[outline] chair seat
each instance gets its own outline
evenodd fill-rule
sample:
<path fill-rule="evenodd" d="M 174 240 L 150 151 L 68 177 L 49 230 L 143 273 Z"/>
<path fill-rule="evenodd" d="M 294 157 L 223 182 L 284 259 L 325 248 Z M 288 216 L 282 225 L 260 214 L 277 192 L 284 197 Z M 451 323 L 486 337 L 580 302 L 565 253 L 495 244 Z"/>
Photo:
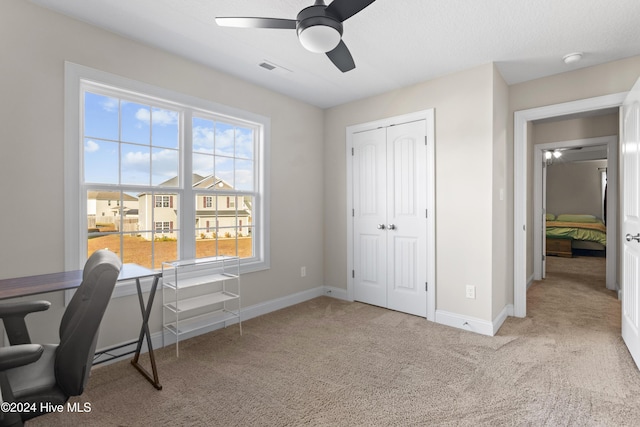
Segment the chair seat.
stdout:
<path fill-rule="evenodd" d="M 58 346 L 53 344 L 43 344 L 44 351 L 41 357 L 35 362 L 31 364 L 7 370 L 6 374 L 15 398 L 21 399 L 25 396 L 36 394 L 40 391 L 50 389 L 56 385 L 56 381 L 54 368 L 55 358 L 55 353 Z"/>

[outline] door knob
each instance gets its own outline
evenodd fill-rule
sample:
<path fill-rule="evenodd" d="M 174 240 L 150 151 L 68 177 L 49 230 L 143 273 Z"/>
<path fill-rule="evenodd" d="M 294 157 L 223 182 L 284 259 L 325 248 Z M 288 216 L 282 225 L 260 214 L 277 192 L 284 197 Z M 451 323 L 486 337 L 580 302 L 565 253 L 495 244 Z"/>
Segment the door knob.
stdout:
<path fill-rule="evenodd" d="M 630 234 L 626 234 L 626 241 L 630 242 L 633 240 L 635 240 L 640 243 L 640 233 L 639 233 L 634 236 L 633 236 Z"/>
<path fill-rule="evenodd" d="M 389 230 L 395 230 L 396 228 L 395 224 L 389 224 L 388 227 Z"/>
<path fill-rule="evenodd" d="M 378 224 L 377 227 L 377 229 L 382 230 L 386 229 L 385 228 L 385 225 L 383 224 Z"/>

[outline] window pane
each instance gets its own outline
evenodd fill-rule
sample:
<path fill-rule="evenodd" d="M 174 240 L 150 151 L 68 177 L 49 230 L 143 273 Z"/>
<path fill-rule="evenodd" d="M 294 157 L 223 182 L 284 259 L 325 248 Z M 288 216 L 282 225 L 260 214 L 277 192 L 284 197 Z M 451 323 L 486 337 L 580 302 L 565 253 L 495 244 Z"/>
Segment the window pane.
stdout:
<path fill-rule="evenodd" d="M 178 112 L 159 108 L 152 108 L 152 145 L 162 147 L 177 149 L 179 148 L 179 129 L 178 124 L 179 114 Z"/>
<path fill-rule="evenodd" d="M 180 258 L 178 254 L 178 242 L 177 238 L 173 239 L 168 237 L 158 237 L 154 242 L 154 264 L 152 268 L 158 269 L 162 267 L 162 262 L 167 262 L 176 260 Z M 177 235 L 177 231 L 176 233 L 174 229 L 174 234 Z"/>
<path fill-rule="evenodd" d="M 96 138 L 115 140 L 119 140 L 119 101 L 115 98 L 100 95 L 89 92 L 85 92 L 84 101 L 84 135 Z"/>
<path fill-rule="evenodd" d="M 192 121 L 193 147 L 194 152 L 213 154 L 214 140 L 214 125 L 213 121 L 200 118 L 194 117 Z"/>
<path fill-rule="evenodd" d="M 160 268 L 163 261 L 172 261 L 178 259 L 178 242 L 179 238 L 178 219 L 178 214 L 180 207 L 178 193 L 141 193 L 139 197 L 139 214 L 138 219 L 140 231 L 136 235 L 137 239 L 131 241 L 129 247 L 131 260 L 139 256 L 139 263 L 146 261 L 149 266 L 153 255 L 153 268 Z"/>
<path fill-rule="evenodd" d="M 151 110 L 149 106 L 135 103 L 122 101 L 121 104 L 122 126 L 121 141 L 133 142 L 148 145 L 150 144 L 150 118 Z"/>
<path fill-rule="evenodd" d="M 202 230 L 198 230 L 200 234 L 196 240 L 196 258 L 202 258 L 206 257 L 217 256 L 218 252 L 218 240 L 216 236 L 215 232 L 210 233 L 206 233 Z M 205 237 L 201 237 L 204 233 Z"/>
<path fill-rule="evenodd" d="M 199 175 L 203 178 L 214 174 L 214 156 L 205 154 L 199 154 L 193 153 L 193 173 Z"/>
<path fill-rule="evenodd" d="M 198 193 L 195 201 L 196 209 L 196 254 L 198 258 L 202 257 L 222 255 L 238 255 L 242 257 L 253 257 L 252 237 L 253 232 L 250 206 L 251 202 L 246 202 L 244 198 L 229 194 L 216 194 Z M 237 206 L 241 204 L 242 210 Z M 251 200 L 250 196 L 245 199 Z"/>
<path fill-rule="evenodd" d="M 162 186 L 178 186 L 179 184 L 177 179 L 172 182 L 170 180 L 179 176 L 179 151 L 165 148 L 154 148 L 152 152 L 152 185 L 157 186 L 161 184 L 165 184 Z"/>
<path fill-rule="evenodd" d="M 217 122 L 215 125 L 215 154 L 230 156 L 234 155 L 235 134 L 235 130 L 233 126 L 229 124 Z"/>
<path fill-rule="evenodd" d="M 122 193 L 118 190 L 114 191 L 109 191 L 97 189 L 91 189 L 87 191 L 87 252 L 89 256 L 98 249 L 107 248 L 118 254 L 121 254 L 122 235 L 121 231 L 122 227 L 122 217 L 124 210 Z"/>
<path fill-rule="evenodd" d="M 233 158 L 215 156 L 215 176 L 223 180 L 231 187 L 235 187 L 234 178 L 234 163 Z"/>
<path fill-rule="evenodd" d="M 249 160 L 242 160 L 236 159 L 235 164 L 235 186 L 236 190 L 247 191 L 252 191 L 254 188 L 253 162 Z"/>
<path fill-rule="evenodd" d="M 244 128 L 236 128 L 235 145 L 235 153 L 236 157 L 240 158 L 249 159 L 253 159 L 254 145 L 254 133 L 252 129 Z"/>
<path fill-rule="evenodd" d="M 219 238 L 218 245 L 218 255 L 238 256 L 238 242 L 236 238 L 232 235 L 233 231 L 228 230 L 224 230 L 223 235 Z"/>
<path fill-rule="evenodd" d="M 136 193 L 131 192 L 129 193 L 123 193 L 122 198 L 122 206 L 121 211 L 122 219 L 122 223 L 121 227 L 123 232 L 128 233 L 132 236 L 138 235 L 139 225 L 138 221 L 139 215 L 139 205 L 138 198 Z"/>
<path fill-rule="evenodd" d="M 91 256 L 97 250 L 106 248 L 120 256 L 121 250 L 120 252 L 122 234 L 116 233 L 90 232 L 88 233 L 87 248 L 87 257 Z"/>
<path fill-rule="evenodd" d="M 110 142 L 99 140 L 85 139 L 84 148 L 84 181 L 88 183 L 119 184 L 118 174 L 119 168 L 119 148 L 117 143 Z"/>
<path fill-rule="evenodd" d="M 126 144 L 122 144 L 122 162 L 121 183 L 127 185 L 150 185 L 150 148 L 138 145 Z"/>

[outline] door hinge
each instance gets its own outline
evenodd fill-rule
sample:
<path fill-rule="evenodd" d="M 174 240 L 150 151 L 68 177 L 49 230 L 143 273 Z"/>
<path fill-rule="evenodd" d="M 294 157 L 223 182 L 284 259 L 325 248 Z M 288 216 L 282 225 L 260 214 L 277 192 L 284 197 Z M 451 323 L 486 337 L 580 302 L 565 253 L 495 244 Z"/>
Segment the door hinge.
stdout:
<path fill-rule="evenodd" d="M 428 139 L 426 134 L 424 137 L 425 145 L 428 145 Z"/>
<path fill-rule="evenodd" d="M 352 278 L 355 278 L 355 270 L 352 270 Z"/>
<path fill-rule="evenodd" d="M 425 218 L 428 218 L 428 209 L 425 209 Z"/>
<path fill-rule="evenodd" d="M 352 208 L 352 217 L 355 217 L 355 209 Z"/>
<path fill-rule="evenodd" d="M 353 146 L 351 150 L 352 156 L 354 156 L 354 148 Z"/>
<path fill-rule="evenodd" d="M 543 254 L 542 256 L 542 260 L 545 261 L 546 259 L 546 255 Z"/>
<path fill-rule="evenodd" d="M 425 282 L 425 291 L 428 291 L 428 282 Z"/>

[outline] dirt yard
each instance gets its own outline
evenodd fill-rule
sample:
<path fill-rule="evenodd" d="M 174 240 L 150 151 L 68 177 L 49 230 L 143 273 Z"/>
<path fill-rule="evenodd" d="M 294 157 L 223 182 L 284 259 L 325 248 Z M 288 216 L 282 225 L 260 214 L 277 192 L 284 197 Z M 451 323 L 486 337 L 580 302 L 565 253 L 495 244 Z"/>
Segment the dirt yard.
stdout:
<path fill-rule="evenodd" d="M 124 257 L 122 262 L 129 263 L 135 263 L 150 268 L 160 268 L 163 261 L 177 260 L 177 242 L 169 240 L 151 242 L 140 237 L 123 236 Z M 196 240 L 196 252 L 198 258 L 219 255 L 237 255 L 243 258 L 252 256 L 252 238 L 247 237 L 236 239 L 212 239 Z M 88 256 L 99 249 L 107 248 L 120 255 L 120 244 L 119 235 L 107 235 L 88 240 Z M 152 242 L 154 247 L 154 258 L 152 266 L 151 249 Z"/>

